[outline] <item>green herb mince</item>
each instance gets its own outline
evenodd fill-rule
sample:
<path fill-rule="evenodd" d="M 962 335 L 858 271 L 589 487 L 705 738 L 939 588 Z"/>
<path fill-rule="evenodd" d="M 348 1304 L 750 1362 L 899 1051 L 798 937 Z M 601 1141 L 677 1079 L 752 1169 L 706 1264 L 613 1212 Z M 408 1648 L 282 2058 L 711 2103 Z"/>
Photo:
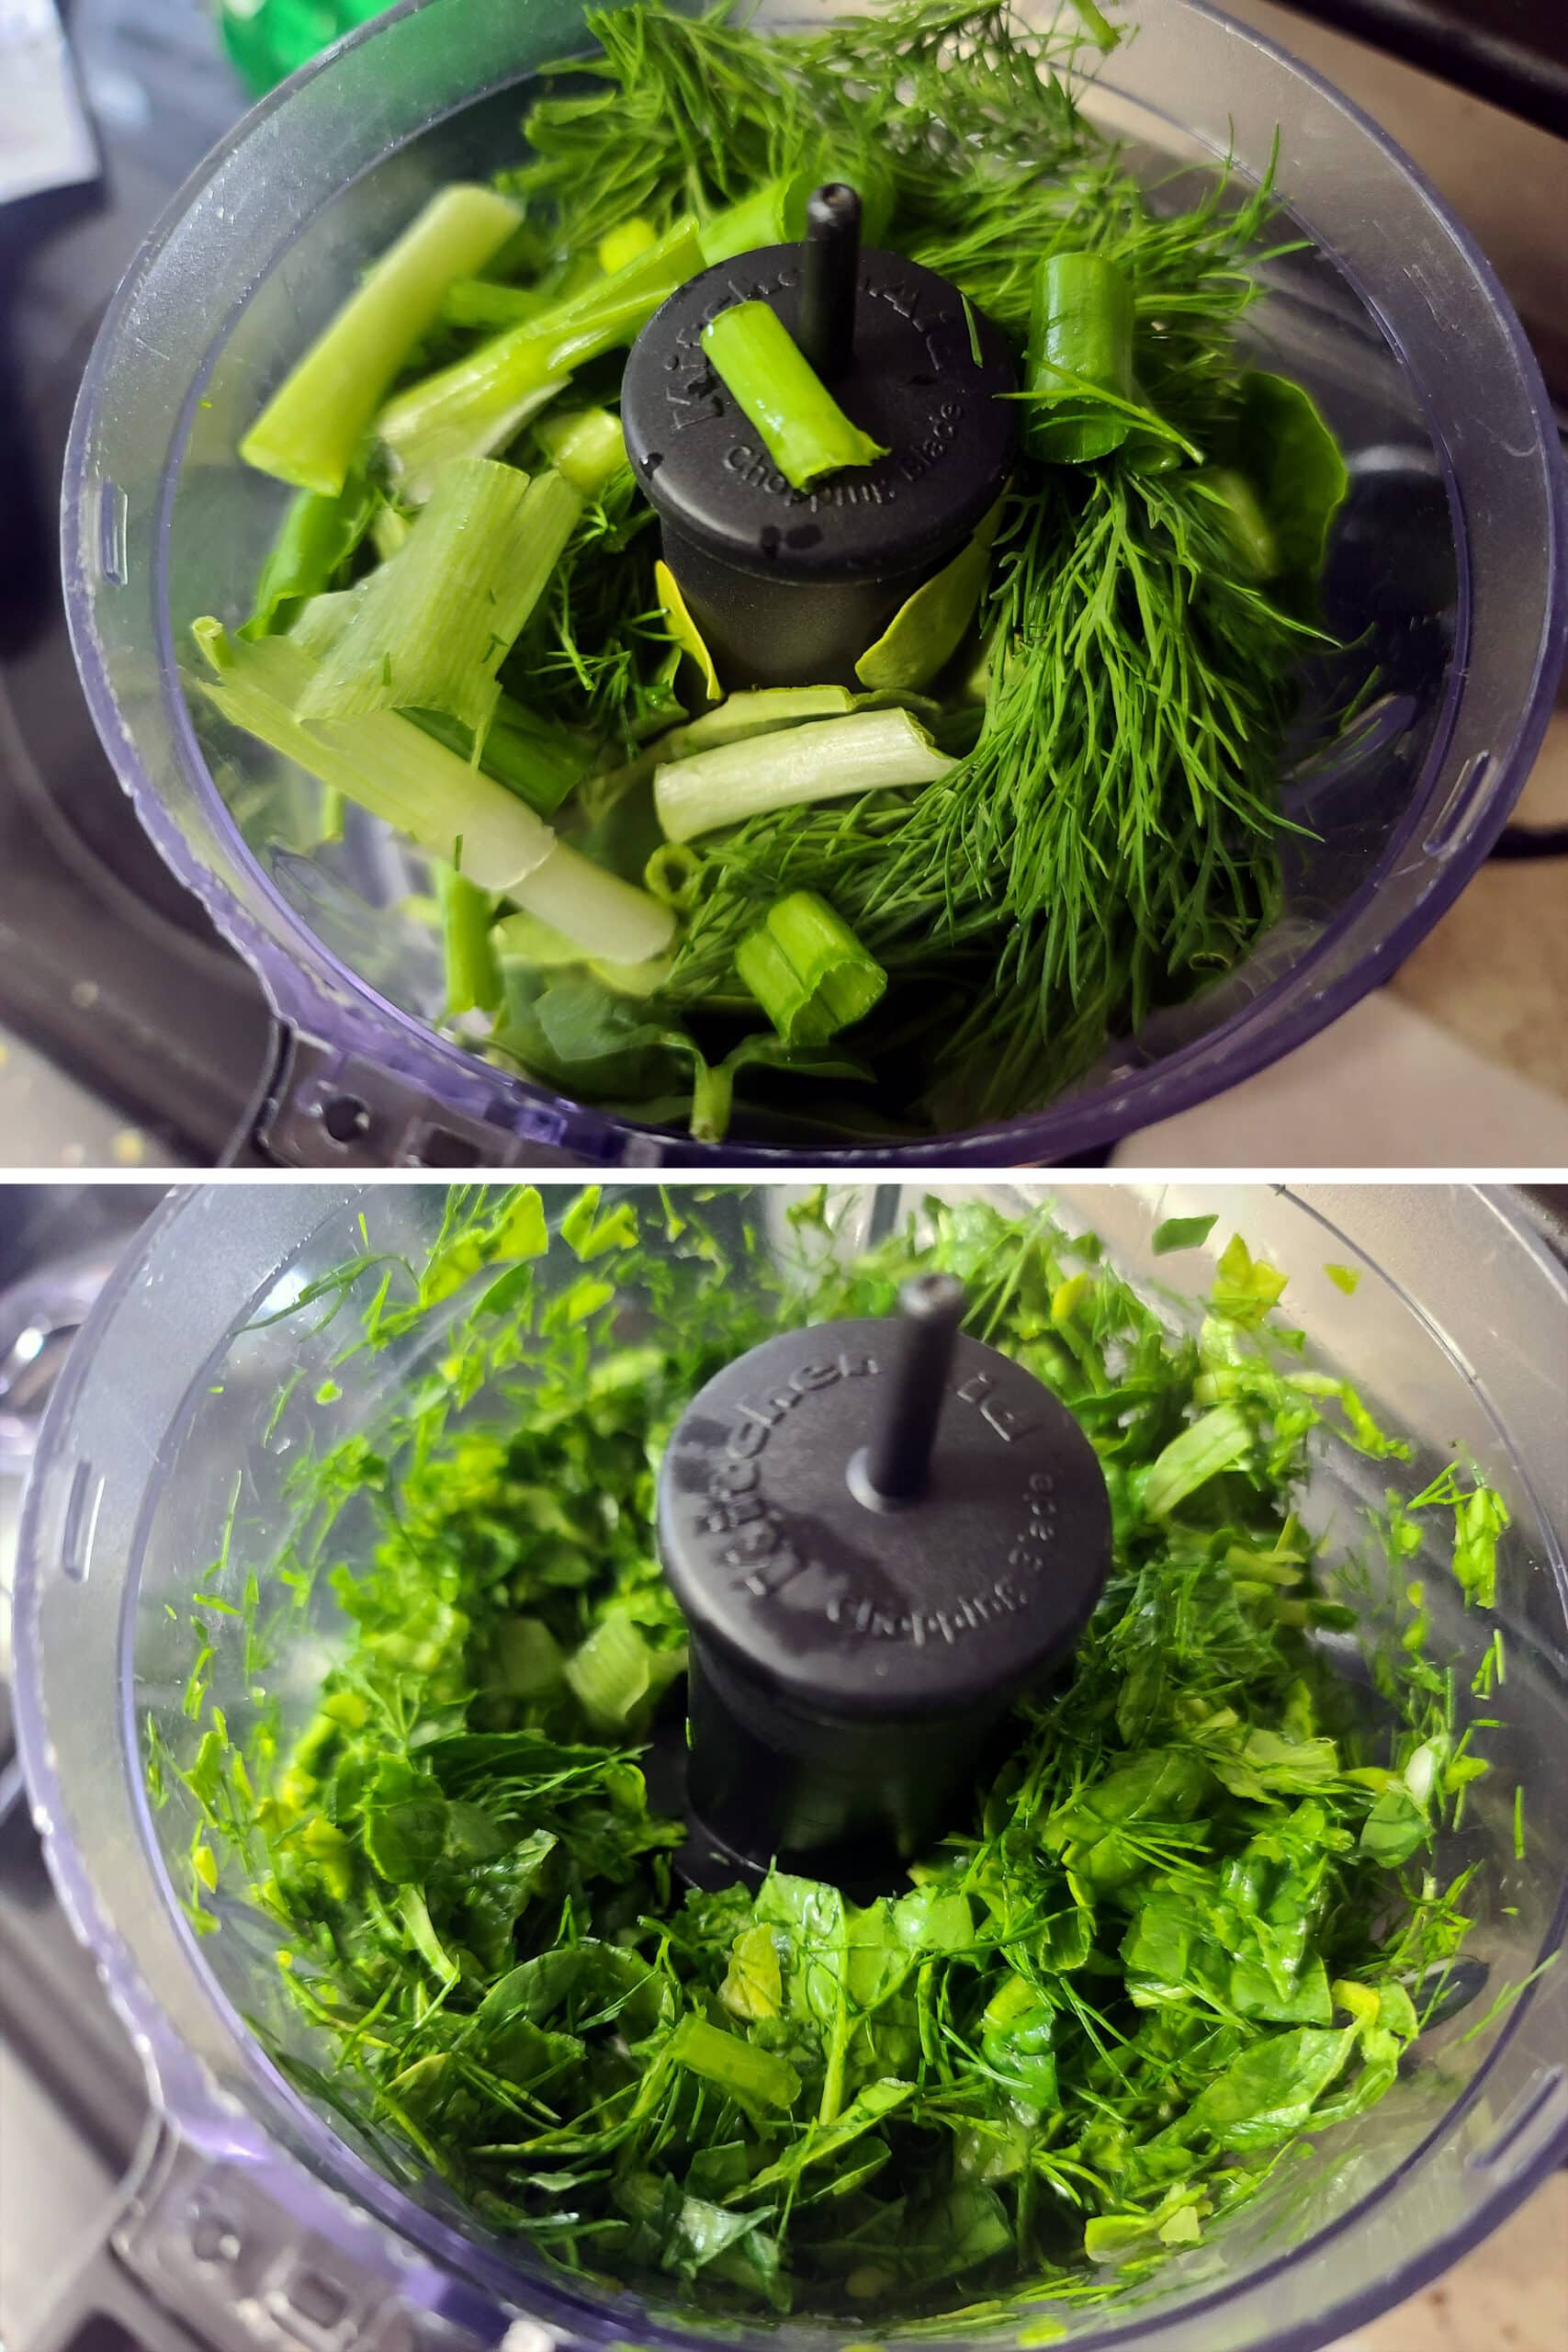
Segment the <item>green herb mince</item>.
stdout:
<path fill-rule="evenodd" d="M 270 1568 L 241 1577 L 228 1544 L 192 1591 L 197 1657 L 183 1705 L 148 1721 L 150 1781 L 198 1929 L 262 1948 L 270 1930 L 293 2030 L 260 2028 L 295 2083 L 367 2140 L 398 2178 L 437 2174 L 487 2231 L 520 2236 L 572 2272 L 732 2316 L 806 2312 L 893 2324 L 986 2303 L 1043 2341 L 1077 2304 L 1124 2294 L 1178 2251 L 1209 2241 L 1312 2132 L 1373 2107 L 1443 1999 L 1469 1921 L 1433 1846 L 1486 1767 L 1483 1733 L 1457 1736 L 1452 1667 L 1432 1654 L 1414 1553 L 1486 1611 L 1506 1510 L 1458 1464 L 1422 1487 L 1352 1387 L 1310 1365 L 1289 1325 L 1285 1272 L 1226 1240 L 1200 1319 L 1157 1309 L 1049 1215 L 942 1198 L 859 1255 L 833 1237 L 853 1202 L 798 1194 L 764 1250 L 747 1197 L 601 1192 L 458 1191 L 423 1265 L 364 1254 L 285 1310 L 343 1333 L 331 1380 L 276 1407 L 322 1432 L 295 1476 L 298 1524 Z M 915 1269 L 951 1270 L 967 1284 L 972 1330 L 1030 1366 L 1075 1412 L 1105 1464 L 1117 1531 L 1112 1577 L 1062 1688 L 1016 1714 L 1008 1760 L 898 1891 L 858 1907 L 831 1885 L 775 1872 L 758 1893 L 683 1894 L 671 1869 L 682 1828 L 650 1804 L 644 1768 L 660 1726 L 680 1724 L 684 1627 L 656 1563 L 650 1522 L 660 1445 L 687 1401 L 721 1363 L 784 1324 L 887 1311 Z M 1366 1461 L 1389 1496 L 1360 1556 L 1318 1547 L 1301 1515 L 1310 1444 Z M 389 1344 L 429 1332 L 423 1373 L 361 1433 L 330 1433 Z M 1359 1696 L 1330 1669 L 1322 1636 L 1360 1642 L 1371 1688 Z M 1186 1219 L 1162 1227 L 1158 1248 L 1197 1251 L 1207 1229 Z M 1496 1637 L 1472 1686 L 1504 1712 Z M 1396 1602 L 1371 1610 L 1381 1542 Z M 298 1657 L 321 1682 L 301 1705 Z"/>

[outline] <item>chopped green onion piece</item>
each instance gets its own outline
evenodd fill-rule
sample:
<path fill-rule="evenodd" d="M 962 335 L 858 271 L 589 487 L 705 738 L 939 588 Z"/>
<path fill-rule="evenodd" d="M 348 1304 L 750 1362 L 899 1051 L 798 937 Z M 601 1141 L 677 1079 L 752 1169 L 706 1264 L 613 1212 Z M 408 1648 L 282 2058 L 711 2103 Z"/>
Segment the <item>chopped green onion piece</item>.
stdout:
<path fill-rule="evenodd" d="M 826 475 L 846 469 L 872 465 L 887 451 L 854 424 L 817 375 L 772 308 L 762 301 L 745 301 L 723 311 L 701 331 L 702 348 L 737 403 L 763 441 L 779 469 L 793 487 L 801 492 Z"/>
<path fill-rule="evenodd" d="M 711 701 L 719 700 L 722 691 L 712 658 L 701 633 L 690 613 L 675 576 L 661 559 L 655 565 L 655 586 L 672 642 L 697 665 L 706 697 Z"/>
<path fill-rule="evenodd" d="M 290 641 L 308 656 L 313 663 L 319 663 L 339 641 L 362 604 L 368 582 L 367 579 L 351 589 L 329 592 L 312 597 L 302 608 L 287 633 Z"/>
<path fill-rule="evenodd" d="M 771 2107 L 790 2108 L 800 2093 L 800 2077 L 790 2062 L 711 2023 L 691 2011 L 681 2018 L 667 2048 L 671 2060 L 741 2099 Z"/>
<path fill-rule="evenodd" d="M 972 620 L 985 585 L 1001 506 L 999 500 L 962 549 L 931 578 L 921 584 L 897 612 L 883 634 L 856 662 L 856 675 L 871 689 L 897 691 L 917 690 L 935 678 L 958 649 Z"/>
<path fill-rule="evenodd" d="M 217 676 L 195 681 L 207 700 L 225 718 L 330 786 L 383 819 L 448 864 L 460 858 L 464 874 L 480 889 L 511 894 L 556 853 L 556 835 L 513 794 L 446 750 L 397 713 L 381 709 L 353 720 L 307 726 L 295 714 L 314 676 L 314 665 L 291 639 L 269 638 L 249 645 L 228 637 L 220 623 L 207 618 L 194 624 L 196 640 Z"/>
<path fill-rule="evenodd" d="M 797 239 L 804 234 L 807 199 L 818 179 L 810 174 L 801 173 L 767 182 L 744 199 L 710 218 L 700 232 L 703 265 L 711 266 L 756 250 Z"/>
<path fill-rule="evenodd" d="M 814 189 L 824 183 L 843 180 L 854 187 L 862 200 L 862 243 L 872 246 L 882 243 L 893 215 L 895 193 L 891 175 L 867 154 L 860 153 L 845 165 L 825 147 L 814 165 L 764 184 L 742 200 L 710 218 L 701 231 L 703 258 L 707 266 L 777 243 L 798 242 L 806 233 L 807 199 Z"/>
<path fill-rule="evenodd" d="M 593 1724 L 606 1729 L 624 1729 L 649 1696 L 673 1678 L 683 1660 L 681 1651 L 655 1652 L 631 1618 L 622 1611 L 609 1611 L 565 1663 L 566 1680 Z"/>
<path fill-rule="evenodd" d="M 492 899 L 454 866 L 439 862 L 435 873 L 437 899 L 441 910 L 446 987 L 446 1012 L 450 1019 L 476 1009 L 493 1012 L 502 1000 L 501 979 L 490 937 L 494 910 Z"/>
<path fill-rule="evenodd" d="M 1034 455 L 1047 462 L 1080 462 L 1106 455 L 1123 445 L 1134 424 L 1125 408 L 1135 401 L 1133 365 L 1134 294 L 1130 282 L 1115 266 L 1094 253 L 1065 253 L 1050 255 L 1039 265 L 1025 367 L 1025 385 L 1032 402 L 1024 435 Z"/>
<path fill-rule="evenodd" d="M 385 439 L 388 409 L 378 427 L 400 495 L 416 506 L 426 502 L 447 466 L 464 459 L 488 458 L 503 451 L 529 422 L 550 405 L 570 383 L 570 367 L 564 365 L 559 374 L 532 374 L 513 387 L 516 396 L 503 408 L 491 408 L 476 423 L 473 413 L 442 403 L 409 415 L 406 429 L 395 425 L 396 440 Z M 586 345 L 574 355 L 573 362 L 591 354 Z M 488 343 L 480 348 L 489 352 L 496 346 Z"/>
<path fill-rule="evenodd" d="M 518 797 L 398 713 L 381 709 L 354 719 L 305 725 L 295 715 L 314 667 L 291 639 L 268 639 L 249 646 L 229 638 L 219 621 L 203 618 L 192 631 L 218 678 L 194 681 L 220 715 L 452 865 L 479 888 L 541 916 L 593 953 L 632 965 L 662 954 L 674 935 L 674 918 L 668 908 L 564 843 Z"/>
<path fill-rule="evenodd" d="M 741 939 L 735 955 L 736 969 L 786 1045 L 820 1045 L 865 1016 L 886 992 L 886 975 L 825 900 L 813 892 L 797 891 L 773 903 L 761 926 Z"/>
<path fill-rule="evenodd" d="M 301 488 L 332 497 L 341 492 L 367 430 L 395 376 L 436 319 L 449 286 L 477 272 L 517 230 L 522 217 L 516 206 L 484 187 L 458 184 L 437 194 L 368 272 L 361 285 L 288 376 L 240 446 L 244 462 Z"/>
<path fill-rule="evenodd" d="M 497 333 L 539 316 L 551 306 L 551 298 L 538 289 L 502 284 L 482 278 L 467 277 L 455 282 L 444 299 L 441 314 L 444 323 L 456 327 Z"/>
<path fill-rule="evenodd" d="M 557 470 L 588 500 L 597 500 L 627 462 L 620 419 L 603 407 L 546 416 L 534 427 L 535 436 Z"/>
<path fill-rule="evenodd" d="M 1147 1471 L 1143 1492 L 1144 1510 L 1151 1519 L 1161 1519 L 1210 1478 L 1248 1458 L 1255 1442 L 1252 1425 L 1237 1406 L 1219 1405 L 1183 1430 L 1167 1444 Z"/>
<path fill-rule="evenodd" d="M 732 695 L 712 709 L 665 735 L 653 748 L 660 760 L 678 760 L 710 749 L 818 718 L 850 715 L 857 705 L 849 688 L 827 685 L 745 690 Z"/>
<path fill-rule="evenodd" d="M 649 893 L 678 912 L 686 912 L 696 900 L 702 867 L 699 856 L 683 843 L 665 842 L 649 855 L 644 872 L 644 883 Z"/>
<path fill-rule="evenodd" d="M 457 1964 L 446 1951 L 434 1931 L 424 1898 L 416 1885 L 410 1883 L 400 1888 L 398 1907 L 403 1919 L 409 1944 L 443 1983 L 455 1983 L 459 1972 Z"/>
<path fill-rule="evenodd" d="M 549 818 L 588 774 L 595 755 L 592 744 L 552 721 L 539 718 L 503 693 L 484 735 L 476 764 L 517 795 L 540 816 Z M 469 763 L 474 763 L 474 731 L 445 713 L 413 709 L 407 714 L 419 727 Z"/>
<path fill-rule="evenodd" d="M 663 955 L 674 937 L 675 923 L 672 912 L 645 891 L 604 868 L 566 842 L 558 842 L 547 859 L 506 892 L 517 906 L 536 915 L 577 942 L 592 960 L 618 968 L 637 966 Z"/>
<path fill-rule="evenodd" d="M 681 842 L 771 810 L 816 801 L 934 782 L 956 765 L 906 711 L 895 709 L 822 720 L 720 747 L 658 769 L 653 786 L 656 808 L 667 840 Z"/>
<path fill-rule="evenodd" d="M 460 460 L 446 469 L 400 553 L 372 575 L 345 629 L 325 654 L 299 713 L 307 721 L 346 718 L 383 707 L 444 711 L 481 734 L 500 700 L 499 668 L 542 594 L 582 513 L 581 494 L 553 471 L 533 479 L 495 460 Z"/>
<path fill-rule="evenodd" d="M 702 265 L 695 225 L 684 220 L 612 277 L 597 275 L 591 285 L 537 317 L 525 322 L 401 393 L 384 409 L 378 423 L 379 436 L 406 491 L 416 500 L 428 496 L 441 468 L 457 458 L 491 455 L 561 390 L 573 369 L 633 339 L 660 303 Z"/>
<path fill-rule="evenodd" d="M 356 468 L 335 496 L 302 491 L 290 501 L 280 533 L 263 567 L 257 582 L 254 608 L 239 633 L 246 639 L 288 630 L 304 602 L 328 590 L 333 580 L 370 527 L 381 503 Z"/>
<path fill-rule="evenodd" d="M 583 948 L 565 933 L 535 914 L 521 912 L 504 917 L 494 928 L 494 944 L 497 954 L 504 959 L 518 961 L 541 969 L 583 964 Z"/>
<path fill-rule="evenodd" d="M 658 232 L 652 222 L 644 217 L 636 216 L 621 223 L 599 239 L 597 257 L 600 266 L 606 276 L 612 276 L 652 247 L 658 241 Z"/>
<path fill-rule="evenodd" d="M 491 937 L 497 956 L 544 970 L 563 966 L 584 966 L 618 995 L 635 999 L 644 999 L 657 992 L 669 978 L 671 967 L 668 957 L 658 956 L 637 962 L 623 963 L 586 955 L 582 944 L 541 917 L 525 911 L 508 916 L 496 925 Z"/>

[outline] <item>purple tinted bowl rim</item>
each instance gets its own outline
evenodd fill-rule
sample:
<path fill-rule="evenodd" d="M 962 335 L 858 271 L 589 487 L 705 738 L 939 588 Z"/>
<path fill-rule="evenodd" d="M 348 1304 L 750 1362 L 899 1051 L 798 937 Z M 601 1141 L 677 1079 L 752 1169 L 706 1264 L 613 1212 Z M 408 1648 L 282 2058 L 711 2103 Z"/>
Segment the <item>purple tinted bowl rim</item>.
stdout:
<path fill-rule="evenodd" d="M 162 217 L 112 301 L 88 362 L 67 448 L 62 535 L 68 622 L 90 709 L 120 781 L 161 854 L 256 973 L 276 1012 L 307 1034 L 369 1051 L 430 1091 L 435 1107 L 469 1098 L 494 1125 L 499 1148 L 510 1137 L 562 1143 L 588 1161 L 784 1169 L 1027 1165 L 1067 1159 L 1175 1115 L 1247 1080 L 1306 1043 L 1390 976 L 1451 905 L 1492 849 L 1524 785 L 1546 729 L 1568 639 L 1568 476 L 1557 454 L 1557 429 L 1535 356 L 1490 264 L 1415 164 L 1359 107 L 1286 51 L 1201 0 L 1173 0 L 1276 62 L 1330 103 L 1414 183 L 1472 270 L 1508 345 L 1536 428 L 1545 480 L 1546 592 L 1529 694 L 1462 848 L 1440 862 L 1420 901 L 1349 969 L 1272 1024 L 1259 1014 L 1303 977 L 1298 963 L 1200 1039 L 1112 1083 L 1011 1121 L 867 1149 L 822 1144 L 795 1148 L 732 1141 L 712 1146 L 618 1118 L 489 1065 L 375 991 L 315 941 L 242 839 L 200 752 L 175 657 L 166 590 L 174 497 L 191 421 L 229 330 L 217 336 L 180 412 L 161 490 L 154 536 L 154 594 L 162 691 L 178 752 L 215 826 L 301 944 L 300 960 L 290 961 L 214 873 L 197 862 L 122 732 L 79 582 L 84 577 L 80 488 L 101 376 L 122 318 L 179 220 L 254 129 L 344 51 L 376 38 L 426 2 L 404 0 L 304 66 L 247 114 L 191 175 Z M 1456 637 L 1422 780 L 1443 755 L 1463 675 L 1470 596 L 1465 526 L 1445 441 L 1434 432 L 1460 558 Z M 1409 811 L 1351 901 L 1319 935 L 1307 964 L 1320 960 L 1366 904 L 1418 820 L 1419 783 Z M 1382 331 L 1383 320 L 1337 252 L 1332 258 Z M 461 101 L 431 122 L 462 112 Z"/>
<path fill-rule="evenodd" d="M 306 2154 L 275 2150 L 328 2194 L 347 2190 L 375 2220 L 481 2290 L 515 2303 L 521 2292 L 529 2314 L 595 2343 L 624 2324 L 614 2309 L 544 2274 L 521 2273 L 405 2196 L 336 2135 L 272 2064 L 206 1966 L 196 1939 L 176 1903 L 175 1921 L 205 1990 L 233 2037 L 263 2109 L 249 2110 L 265 2131 L 267 2104 L 288 2111 Z M 118 2011 L 152 2050 L 181 2048 L 174 2021 L 138 1974 L 123 1942 L 102 1911 L 73 1837 L 60 1830 L 65 1816 L 41 1702 L 31 1597 L 41 1569 L 35 1489 L 22 1498 L 15 1623 L 17 1736 L 23 1766 L 51 1875 L 74 1931 L 94 1951 Z M 1273 2352 L 1309 2352 L 1359 2328 L 1421 2290 L 1483 2240 L 1568 2154 L 1568 2126 L 1562 2127 L 1475 2206 L 1451 2235 L 1353 2295 L 1255 2343 Z M 1413 2151 L 1361 2201 L 1315 2235 L 1249 2274 L 1247 2291 L 1266 2285 L 1308 2256 L 1319 2259 L 1348 2229 L 1362 2224 L 1470 2109 L 1542 1990 L 1539 1973 L 1522 1990 L 1495 2044 L 1459 2098 Z M 155 1211 L 96 1300 L 47 1410 L 45 1430 L 66 1420 L 91 1359 L 96 1333 L 138 1281 L 148 1247 L 181 1212 L 182 1195 L 175 1192 Z M 1074 2352 L 1124 2352 L 1233 2299 L 1222 2286 L 1164 2315 L 1147 2317 L 1140 2338 L 1096 2334 L 1074 2338 Z M 130 1668 L 136 1580 L 128 1577 L 119 1621 L 120 1734 L 128 1757 L 138 1753 L 134 1690 Z M 1521 1219 L 1504 1188 L 1485 1187 L 1497 1210 L 1555 1283 L 1562 1280 L 1539 1235 Z M 636 2306 L 637 2334 L 680 2352 L 719 2341 L 666 2323 Z M 143 1849 L 173 1903 L 140 1775 L 131 1781 Z M 1568 1890 L 1564 1885 L 1542 1945 L 1538 1969 L 1568 1944 Z M 1452 1359 L 1506 1441 L 1488 1397 L 1460 1358 Z M 744 2338 L 745 2352 L 764 2352 L 769 2335 L 753 2330 Z M 1550 1565 L 1562 1600 L 1564 1566 L 1555 1545 Z M 934 2339 L 935 2352 L 959 2352 L 959 2344 Z M 1428 1325 L 1438 1344 L 1451 1355 L 1438 1328 Z M 149 1500 L 138 1524 L 139 1549 Z"/>

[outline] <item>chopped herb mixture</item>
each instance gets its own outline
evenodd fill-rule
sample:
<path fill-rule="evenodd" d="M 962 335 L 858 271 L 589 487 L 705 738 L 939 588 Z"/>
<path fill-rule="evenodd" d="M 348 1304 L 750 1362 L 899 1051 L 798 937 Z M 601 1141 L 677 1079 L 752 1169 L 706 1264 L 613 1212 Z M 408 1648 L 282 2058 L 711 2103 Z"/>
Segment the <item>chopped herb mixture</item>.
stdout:
<path fill-rule="evenodd" d="M 637 0 L 583 19 L 600 55 L 547 71 L 499 187 L 447 187 L 380 261 L 244 435 L 241 455 L 298 493 L 242 628 L 198 621 L 193 682 L 203 706 L 315 776 L 325 790 L 313 847 L 338 839 L 344 797 L 372 809 L 434 861 L 447 948 L 446 1019 L 477 1048 L 577 1100 L 716 1141 L 734 1114 L 795 1142 L 952 1131 L 1032 1110 L 1093 1064 L 1108 1041 L 1237 966 L 1280 911 L 1282 750 L 1308 657 L 1325 650 L 1315 585 L 1348 474 L 1334 438 L 1303 389 L 1251 366 L 1236 334 L 1274 237 L 1270 187 L 1149 186 L 1080 107 L 1084 81 L 1122 35 L 1086 0 L 1033 27 L 1000 0 L 904 0 L 809 30 L 755 31 L 722 5 L 694 16 Z M 655 515 L 626 463 L 617 412 L 626 352 L 662 301 L 703 270 L 803 233 L 807 191 L 834 178 L 860 191 L 868 241 L 942 274 L 1003 336 L 1017 366 L 1021 451 L 998 507 L 855 659 L 855 684 L 728 692 L 659 549 Z M 744 301 L 707 330 L 711 363 L 764 407 L 794 492 L 886 454 L 839 407 L 762 304 Z"/>
<path fill-rule="evenodd" d="M 333 1401 L 391 1340 L 457 1308 L 428 1373 L 380 1430 L 341 1441 L 298 1473 L 299 1528 L 275 1570 L 243 1585 L 227 1546 L 195 1600 L 200 1649 L 177 1739 L 149 1722 L 153 1796 L 196 1806 L 190 1905 L 209 1932 L 245 1907 L 273 1923 L 284 1984 L 317 2033 L 314 2060 L 280 2059 L 310 2094 L 369 2134 L 395 2177 L 437 2172 L 491 2230 L 519 2233 L 573 2270 L 727 2311 L 910 2316 L 1010 2297 L 1045 2308 L 1112 2294 L 1209 2233 L 1312 2132 L 1375 2103 L 1444 1998 L 1467 1928 L 1464 1877 L 1444 1883 L 1432 1846 L 1487 1766 L 1430 1645 L 1415 1555 L 1447 1552 L 1469 1606 L 1492 1604 L 1503 1503 L 1456 1468 L 1389 1501 L 1375 1531 L 1404 1602 L 1361 1637 L 1370 1689 L 1337 1679 L 1320 1638 L 1354 1633 L 1369 1566 L 1318 1555 L 1299 1514 L 1312 1438 L 1401 1470 L 1409 1452 L 1345 1382 L 1312 1370 L 1281 1307 L 1286 1274 L 1229 1239 L 1200 1323 L 1158 1311 L 1118 1277 L 1093 1239 L 973 1201 L 931 1199 L 905 1230 L 846 1260 L 824 1195 L 795 1204 L 788 1252 L 723 1241 L 693 1195 L 607 1204 L 595 1187 L 546 1209 L 537 1192 L 454 1193 L 442 1238 L 423 1268 L 363 1256 L 286 1310 L 314 1322 L 372 1301 L 317 1401 Z M 671 1870 L 681 1826 L 651 1809 L 639 1757 L 680 1714 L 683 1626 L 654 1557 L 651 1516 L 660 1445 L 694 1392 L 728 1359 L 785 1324 L 887 1312 L 911 1271 L 952 1271 L 968 1286 L 971 1329 L 1032 1368 L 1072 1409 L 1101 1456 L 1114 1506 L 1114 1572 L 1063 1686 L 1017 1711 L 1011 1758 L 898 1893 L 860 1908 L 830 1885 L 775 1872 L 758 1892 L 684 1893 Z M 343 1642 L 302 1731 L 266 1697 L 321 1572 L 342 1608 Z M 244 1642 L 245 1728 L 213 1703 L 214 1651 Z M 335 1566 L 339 1511 L 374 1513 L 374 1555 Z M 1200 1246 L 1211 1220 L 1170 1220 L 1155 1238 L 1162 1252 Z M 1496 1705 L 1503 1646 L 1495 1632 L 1471 1687 Z"/>

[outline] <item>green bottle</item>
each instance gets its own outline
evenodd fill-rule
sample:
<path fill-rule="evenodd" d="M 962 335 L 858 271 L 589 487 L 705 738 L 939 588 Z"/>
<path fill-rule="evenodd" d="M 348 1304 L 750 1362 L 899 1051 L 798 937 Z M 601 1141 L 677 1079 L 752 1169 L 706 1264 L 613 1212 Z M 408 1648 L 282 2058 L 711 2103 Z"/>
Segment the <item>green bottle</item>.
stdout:
<path fill-rule="evenodd" d="M 346 32 L 383 12 L 389 0 L 218 0 L 219 19 L 224 43 L 231 61 L 254 95 L 260 96 Z"/>

